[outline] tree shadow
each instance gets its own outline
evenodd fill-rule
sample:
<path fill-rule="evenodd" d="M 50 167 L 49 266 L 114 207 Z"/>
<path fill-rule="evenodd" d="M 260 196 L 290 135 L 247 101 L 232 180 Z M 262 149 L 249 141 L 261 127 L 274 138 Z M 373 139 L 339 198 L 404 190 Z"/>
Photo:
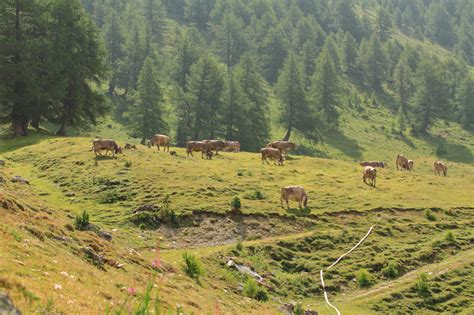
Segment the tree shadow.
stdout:
<path fill-rule="evenodd" d="M 116 156 L 114 157 L 110 155 L 104 156 L 106 155 L 101 156 L 97 155 L 99 156 L 95 156 L 95 161 L 110 160 L 115 160 L 117 157 Z"/>
<path fill-rule="evenodd" d="M 20 137 L 22 136 L 17 137 L 12 133 L 10 132 L 0 135 L 0 153 L 7 153 L 15 150 L 24 147 L 36 144 L 44 140 L 54 138 L 54 135 L 48 131 L 43 129 L 39 130 L 29 129 L 27 136 Z"/>
<path fill-rule="evenodd" d="M 425 134 L 420 137 L 434 147 L 436 155 L 441 158 L 455 162 L 466 163 L 474 163 L 474 156 L 472 152 L 466 146 L 459 144 L 451 143 L 447 141 L 443 137 L 439 136 L 434 136 L 430 134 Z"/>
<path fill-rule="evenodd" d="M 347 155 L 355 159 L 361 159 L 362 153 L 357 141 L 344 135 L 339 129 L 330 133 L 327 137 L 325 141 L 328 144 L 338 149 Z"/>

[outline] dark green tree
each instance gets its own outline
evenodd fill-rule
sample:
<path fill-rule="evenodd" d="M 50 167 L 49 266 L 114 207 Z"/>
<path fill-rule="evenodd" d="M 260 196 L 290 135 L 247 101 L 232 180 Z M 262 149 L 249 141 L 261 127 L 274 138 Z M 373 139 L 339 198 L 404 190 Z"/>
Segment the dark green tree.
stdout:
<path fill-rule="evenodd" d="M 350 32 L 354 38 L 359 39 L 360 37 L 360 24 L 358 19 L 354 11 L 353 1 L 349 0 L 336 0 L 334 6 L 334 17 L 337 28 L 345 32 Z"/>
<path fill-rule="evenodd" d="M 439 4 L 433 2 L 430 8 L 428 16 L 428 27 L 431 37 L 436 41 L 442 45 L 446 47 L 451 48 L 456 41 L 456 35 L 451 24 L 450 17 L 444 8 Z"/>
<path fill-rule="evenodd" d="M 279 120 L 286 130 L 285 136 L 282 139 L 287 142 L 290 138 L 293 130 L 297 130 L 309 137 L 315 129 L 314 121 L 312 119 L 314 116 L 309 107 L 305 91 L 305 86 L 301 67 L 292 52 L 290 53 L 284 64 L 277 81 L 276 88 L 276 92 L 280 102 L 280 109 Z"/>
<path fill-rule="evenodd" d="M 450 111 L 449 102 L 449 95 L 446 82 L 445 81 L 445 72 L 442 64 L 440 60 L 436 58 L 429 58 L 431 59 L 422 60 L 417 68 L 415 86 L 415 93 L 413 98 L 414 112 L 416 119 L 415 126 L 418 132 L 425 133 L 436 118 L 445 118 Z"/>
<path fill-rule="evenodd" d="M 466 76 L 466 78 L 462 81 L 459 93 L 459 101 L 461 116 L 461 122 L 463 126 L 467 129 L 474 129 L 474 79 L 470 76 Z"/>
<path fill-rule="evenodd" d="M 269 30 L 267 35 L 264 39 L 261 48 L 261 56 L 265 77 L 268 81 L 272 83 L 276 81 L 278 74 L 278 72 L 287 56 L 288 52 L 288 43 L 283 30 L 281 27 L 277 27 Z"/>
<path fill-rule="evenodd" d="M 382 49 L 378 36 L 374 32 L 368 41 L 363 40 L 360 47 L 359 54 L 359 60 L 367 81 L 371 87 L 375 89 L 379 89 L 384 81 L 386 68 L 386 60 L 385 55 Z"/>
<path fill-rule="evenodd" d="M 227 66 L 228 71 L 239 62 L 240 55 L 247 49 L 247 39 L 245 38 L 244 25 L 243 21 L 241 19 L 230 13 L 225 13 L 220 23 L 213 25 L 213 29 L 216 39 L 216 46 L 218 47 L 218 51 L 224 62 Z"/>
<path fill-rule="evenodd" d="M 342 40 L 342 43 L 339 50 L 340 50 L 341 62 L 342 69 L 346 74 L 350 74 L 354 71 L 357 59 L 358 53 L 357 43 L 352 35 L 348 32 L 346 32 Z"/>
<path fill-rule="evenodd" d="M 376 23 L 375 30 L 377 33 L 382 42 L 387 40 L 390 36 L 390 30 L 392 26 L 392 20 L 390 15 L 385 8 L 381 7 L 377 10 L 376 21 Z"/>
<path fill-rule="evenodd" d="M 187 87 L 186 100 L 190 104 L 192 113 L 193 123 L 191 133 L 192 139 L 199 140 L 201 136 L 207 138 L 214 139 L 218 132 L 220 117 L 222 113 L 221 102 L 221 98 L 224 87 L 223 82 L 223 71 L 215 57 L 208 53 L 203 53 L 197 61 L 191 68 L 190 75 Z"/>
<path fill-rule="evenodd" d="M 413 86 L 412 77 L 413 79 L 413 74 L 409 66 L 408 61 L 406 55 L 402 55 L 398 62 L 394 72 L 394 81 L 395 89 L 397 93 L 397 97 L 402 111 L 405 115 L 408 111 L 408 103 L 410 98 L 412 94 Z"/>
<path fill-rule="evenodd" d="M 337 110 L 339 87 L 339 80 L 331 57 L 328 49 L 323 49 L 317 61 L 317 67 L 312 79 L 312 88 L 311 101 L 315 106 L 317 112 L 320 112 L 325 124 L 324 128 L 328 130 L 336 129 L 338 125 L 339 114 Z"/>
<path fill-rule="evenodd" d="M 203 31 L 207 30 L 211 12 L 214 8 L 215 0 L 185 0 L 185 8 L 184 8 L 186 20 L 191 23 L 200 30 Z"/>
<path fill-rule="evenodd" d="M 163 93 L 158 80 L 158 75 L 152 60 L 149 56 L 145 61 L 139 75 L 137 90 L 132 99 L 132 105 L 128 114 L 130 123 L 130 126 L 134 136 L 138 136 L 142 139 L 142 143 L 156 133 L 166 133 L 167 129 L 167 126 L 164 120 L 163 99 Z"/>

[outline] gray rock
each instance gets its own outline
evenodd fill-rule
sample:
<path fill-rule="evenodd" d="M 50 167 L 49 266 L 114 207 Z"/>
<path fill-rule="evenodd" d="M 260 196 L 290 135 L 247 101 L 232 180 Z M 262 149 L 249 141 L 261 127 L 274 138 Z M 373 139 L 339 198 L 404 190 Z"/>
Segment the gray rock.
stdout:
<path fill-rule="evenodd" d="M 5 161 L 4 160 L 0 160 L 0 166 L 5 166 Z"/>
<path fill-rule="evenodd" d="M 29 185 L 30 184 L 29 180 L 23 178 L 23 177 L 16 175 L 18 176 L 14 176 L 11 180 L 11 182 L 15 182 L 27 184 Z"/>
<path fill-rule="evenodd" d="M 21 312 L 16 308 L 15 307 L 9 297 L 4 293 L 0 292 L 0 315 L 21 315 Z"/>

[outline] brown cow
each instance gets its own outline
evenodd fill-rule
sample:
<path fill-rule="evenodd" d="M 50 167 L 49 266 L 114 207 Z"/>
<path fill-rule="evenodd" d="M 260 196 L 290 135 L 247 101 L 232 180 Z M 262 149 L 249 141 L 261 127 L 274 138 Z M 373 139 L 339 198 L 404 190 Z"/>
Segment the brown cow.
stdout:
<path fill-rule="evenodd" d="M 446 175 L 447 177 L 447 172 L 448 168 L 446 164 L 441 161 L 436 161 L 433 163 L 434 171 L 435 175 L 441 175 L 441 171 L 445 177 Z"/>
<path fill-rule="evenodd" d="M 156 145 L 159 152 L 160 150 L 160 146 L 163 146 L 164 148 L 164 152 L 168 151 L 169 153 L 169 149 L 170 137 L 166 135 L 158 134 L 154 134 L 148 143 L 148 147 L 150 148 L 151 146 Z"/>
<path fill-rule="evenodd" d="M 364 162 L 361 162 L 360 165 L 364 167 L 366 166 L 370 166 L 375 167 L 385 168 L 386 164 L 385 162 L 368 161 Z"/>
<path fill-rule="evenodd" d="M 192 157 L 194 151 L 200 151 L 203 159 L 205 154 L 206 158 L 207 159 L 211 159 L 213 154 L 209 154 L 209 152 L 213 153 L 212 152 L 209 148 L 209 144 L 205 142 L 201 141 L 188 141 L 186 145 L 186 148 L 187 156 L 191 155 Z"/>
<path fill-rule="evenodd" d="M 219 151 L 223 151 L 225 147 L 225 142 L 221 140 L 203 140 L 202 142 L 208 143 L 209 145 L 209 150 L 211 150 L 215 151 L 215 153 L 217 156 Z"/>
<path fill-rule="evenodd" d="M 288 157 L 288 152 L 289 150 L 293 150 L 296 148 L 296 144 L 291 142 L 285 141 L 274 141 L 266 145 L 269 147 L 277 149 L 285 155 L 285 157 Z"/>
<path fill-rule="evenodd" d="M 289 200 L 291 199 L 299 202 L 299 208 L 302 209 L 302 203 L 306 209 L 307 205 L 308 199 L 303 187 L 299 186 L 289 186 L 285 187 L 281 187 L 281 207 L 283 207 L 283 200 L 285 200 L 288 208 L 289 210 Z"/>
<path fill-rule="evenodd" d="M 283 165 L 283 156 L 279 149 L 272 148 L 266 147 L 268 148 L 263 148 L 260 150 L 262 157 L 262 163 L 265 161 L 268 165 L 269 163 L 267 159 L 267 158 L 271 158 L 274 160 L 274 164 L 277 165 L 277 160 L 279 165 Z"/>
<path fill-rule="evenodd" d="M 411 170 L 413 166 L 413 161 L 408 159 L 402 155 L 398 154 L 396 160 L 396 164 L 397 170 L 401 169 L 402 170 Z"/>
<path fill-rule="evenodd" d="M 376 178 L 377 172 L 376 168 L 375 168 L 371 166 L 366 166 L 363 171 L 363 179 L 364 183 L 368 184 L 372 186 L 375 187 L 376 182 Z M 367 182 L 368 179 L 368 183 Z"/>
<path fill-rule="evenodd" d="M 237 141 L 225 141 L 225 146 L 224 151 L 229 152 L 240 152 L 240 143 Z"/>
<path fill-rule="evenodd" d="M 122 153 L 122 150 L 114 140 L 108 139 L 96 139 L 94 140 L 93 141 L 93 145 L 91 150 L 94 151 L 95 155 L 98 156 L 98 155 L 102 156 L 101 152 L 99 151 L 106 150 L 105 156 L 106 155 L 107 155 L 109 150 L 110 151 L 112 152 L 112 156 L 115 156 L 115 154 Z"/>

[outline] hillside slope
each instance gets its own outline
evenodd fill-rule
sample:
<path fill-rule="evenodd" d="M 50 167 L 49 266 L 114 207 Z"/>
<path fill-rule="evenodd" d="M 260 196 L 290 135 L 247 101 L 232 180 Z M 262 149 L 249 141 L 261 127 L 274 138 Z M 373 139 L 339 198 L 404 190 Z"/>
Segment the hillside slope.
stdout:
<path fill-rule="evenodd" d="M 469 281 L 455 286 L 456 294 L 440 297 L 444 282 L 455 283 L 464 272 L 469 272 L 472 251 L 474 198 L 468 192 L 474 189 L 474 165 L 451 162 L 448 177 L 437 177 L 432 173 L 431 164 L 435 158 L 429 152 L 419 151 L 413 172 L 396 171 L 392 165 L 380 170 L 376 189 L 365 185 L 361 182 L 361 169 L 357 163 L 292 155 L 282 167 L 262 164 L 258 153 L 223 153 L 211 160 L 202 160 L 199 155 L 187 157 L 182 149 L 176 148 L 177 157 L 142 146 L 113 158 L 95 158 L 90 149 L 90 138 L 52 138 L 38 135 L 37 143 L 22 147 L 9 140 L 2 142 L 2 158 L 7 161 L 2 170 L 2 205 L 0 285 L 23 311 L 53 311 L 71 313 L 81 310 L 101 313 L 108 309 L 138 309 L 144 302 L 147 284 L 154 283 L 151 297 L 157 294 L 161 311 L 182 307 L 184 313 L 234 313 L 276 314 L 283 302 L 295 300 L 324 314 L 331 314 L 324 304 L 318 278 L 319 271 L 348 249 L 374 224 L 374 232 L 361 247 L 325 277 L 331 299 L 344 311 L 352 314 L 385 313 L 394 306 L 413 311 L 422 308 L 428 313 L 446 309 L 468 310 L 474 308 L 469 301 Z M 242 297 L 241 287 L 248 277 L 226 267 L 227 260 L 231 258 L 240 264 L 248 266 L 263 276 L 271 299 L 266 303 Z M 296 183 L 306 187 L 310 200 L 308 209 L 282 209 L 279 204 L 279 187 Z M 205 271 L 199 285 L 182 271 L 182 254 L 187 251 L 202 260 Z M 166 198 L 170 201 L 167 209 L 176 212 L 176 221 L 167 221 L 151 216 L 136 216 L 131 211 L 146 204 L 164 207 Z M 421 271 L 430 272 L 430 292 L 435 308 L 426 308 L 427 299 L 412 292 Z M 85 210 L 90 214 L 90 222 L 98 227 L 88 231 L 80 231 L 75 228 L 74 217 Z M 362 269 L 367 269 L 372 278 L 373 289 L 360 289 L 356 280 Z M 240 196 L 243 214 L 229 214 L 231 199 Z M 15 174 L 29 179 L 30 185 L 8 182 Z M 391 263 L 397 271 L 394 283 L 386 270 Z M 136 287 L 139 293 L 135 298 L 126 292 L 129 287 Z M 151 263 L 157 256 L 162 265 L 156 270 Z M 102 256 L 102 262 L 97 263 L 95 254 Z"/>

